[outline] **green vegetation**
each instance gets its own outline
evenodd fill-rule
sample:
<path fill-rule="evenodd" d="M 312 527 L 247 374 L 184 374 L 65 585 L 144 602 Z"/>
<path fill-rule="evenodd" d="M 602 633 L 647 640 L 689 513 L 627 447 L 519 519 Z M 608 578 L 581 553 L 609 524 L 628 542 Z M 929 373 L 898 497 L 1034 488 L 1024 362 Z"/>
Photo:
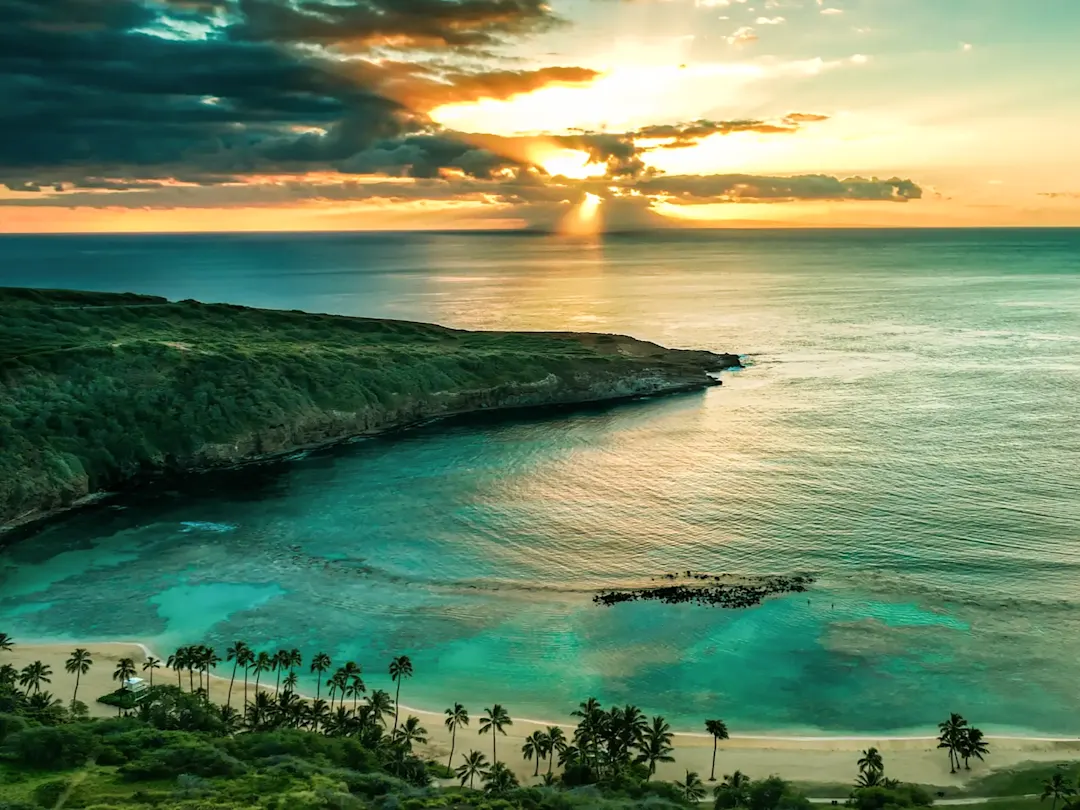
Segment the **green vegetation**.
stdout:
<path fill-rule="evenodd" d="M 558 726 L 531 733 L 521 751 L 542 784 L 523 787 L 506 763 L 498 760 L 495 741 L 513 721 L 500 703 L 484 710 L 480 726 L 493 736 L 492 761 L 478 750 L 460 754 L 457 764 L 421 760 L 414 748 L 426 742 L 427 732 L 412 715 L 391 726 L 397 703 L 386 693 L 376 689 L 360 703 L 355 694 L 366 693 L 358 664 L 349 660 L 336 668 L 324 652 L 311 659 L 311 671 L 326 679 L 331 701 L 302 699 L 289 684 L 304 661 L 298 651 L 256 652 L 240 640 L 228 647 L 230 691 L 242 669 L 276 673 L 279 692 L 256 691 L 240 710 L 211 701 L 208 676 L 223 661 L 210 647 L 195 645 L 178 649 L 168 659 L 178 684 L 157 684 L 134 696 L 122 686 L 136 669 L 131 659 L 121 659 L 113 672 L 122 688 L 101 700 L 120 707 L 125 716 L 92 721 L 29 683 L 20 690 L 21 674 L 9 665 L 0 665 L 0 810 L 53 807 L 146 810 L 231 810 L 239 807 L 272 810 L 365 810 L 369 808 L 490 808 L 494 810 L 573 810 L 577 808 L 672 810 L 697 806 L 709 796 L 701 776 L 692 770 L 674 784 L 652 780 L 658 762 L 672 761 L 672 731 L 663 717 L 648 718 L 635 706 L 604 708 L 594 697 L 582 702 L 573 714 L 579 721 L 570 738 Z M 777 775 L 753 780 L 737 770 L 713 789 L 711 801 L 716 810 L 811 810 L 807 796 Z M 866 810 L 930 806 L 931 799 L 924 789 L 883 778 L 885 766 L 879 752 L 870 748 L 857 763 L 861 778 L 846 805 Z M 468 711 L 459 703 L 444 712 L 450 732 L 469 724 Z M 94 663 L 84 649 L 70 656 L 72 674 L 86 674 Z M 715 742 L 727 738 L 727 724 L 711 719 L 705 725 Z M 414 667 L 402 655 L 391 665 L 397 681 Z M 0 633 L 0 653 L 13 647 L 10 637 Z M 453 779 L 459 785 L 437 788 L 432 781 Z M 1061 798 L 1072 796 L 1067 786 L 1058 786 Z M 185 671 L 190 691 L 183 691 Z"/>
<path fill-rule="evenodd" d="M 464 411 L 590 401 L 704 387 L 711 381 L 705 372 L 739 364 L 736 356 L 670 349 L 613 335 L 468 332 L 424 324 L 264 310 L 133 295 L 0 288 L 0 526 L 123 484 L 141 476 L 228 464 Z"/>

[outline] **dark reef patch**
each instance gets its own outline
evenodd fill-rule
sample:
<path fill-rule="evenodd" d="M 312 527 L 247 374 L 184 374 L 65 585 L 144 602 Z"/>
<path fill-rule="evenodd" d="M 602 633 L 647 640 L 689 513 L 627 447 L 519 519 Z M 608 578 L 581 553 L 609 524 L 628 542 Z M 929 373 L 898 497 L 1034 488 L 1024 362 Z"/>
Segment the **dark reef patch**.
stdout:
<path fill-rule="evenodd" d="M 788 593 L 805 592 L 814 581 L 812 577 L 805 575 L 735 578 L 725 575 L 713 575 L 686 571 L 685 574 L 665 574 L 660 578 L 671 581 L 675 584 L 615 590 L 602 590 L 593 595 L 593 603 L 607 607 L 626 602 L 649 600 L 670 604 L 692 603 L 698 605 L 734 609 L 754 607 L 760 604 L 768 597 Z"/>

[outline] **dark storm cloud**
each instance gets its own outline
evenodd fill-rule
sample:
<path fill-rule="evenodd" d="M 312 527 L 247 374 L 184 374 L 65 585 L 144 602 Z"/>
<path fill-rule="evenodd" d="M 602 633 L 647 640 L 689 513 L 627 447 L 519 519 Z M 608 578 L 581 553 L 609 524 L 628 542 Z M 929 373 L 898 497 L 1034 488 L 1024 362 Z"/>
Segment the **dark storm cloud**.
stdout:
<path fill-rule="evenodd" d="M 349 49 L 383 46 L 410 48 L 460 48 L 496 45 L 508 37 L 534 33 L 550 27 L 558 22 L 545 0 L 355 0 L 343 3 L 310 0 L 238 0 L 241 21 L 230 28 L 230 36 L 239 39 L 285 43 L 303 42 Z"/>
<path fill-rule="evenodd" d="M 522 0 L 397 0 L 393 3 L 305 4 L 292 8 L 267 0 L 249 0 L 238 7 L 248 15 L 215 32 L 211 25 L 216 19 L 199 15 L 227 8 L 201 2 L 170 3 L 168 25 L 154 13 L 166 6 L 129 0 L 0 0 L 0 159 L 0 181 L 22 188 L 108 175 L 157 179 L 182 172 L 194 178 L 309 169 L 331 169 L 374 148 L 386 152 L 385 140 L 435 129 L 420 110 L 439 104 L 486 97 L 505 98 L 549 84 L 589 81 L 595 73 L 578 68 L 547 68 L 535 71 L 456 71 L 441 73 L 421 64 L 331 59 L 291 45 L 316 36 L 328 24 L 344 38 L 365 29 L 362 20 L 378 22 L 377 31 L 430 38 L 442 31 L 444 44 L 466 44 L 539 25 L 548 15 L 541 4 Z M 292 40 L 271 21 L 277 13 L 303 17 Z M 401 157 L 416 157 L 415 144 L 402 143 Z M 426 174 L 432 171 L 430 161 L 414 161 Z M 474 155 L 465 162 L 482 166 L 487 162 Z M 194 36 L 181 25 L 201 24 Z M 265 36 L 250 36 L 256 23 Z"/>

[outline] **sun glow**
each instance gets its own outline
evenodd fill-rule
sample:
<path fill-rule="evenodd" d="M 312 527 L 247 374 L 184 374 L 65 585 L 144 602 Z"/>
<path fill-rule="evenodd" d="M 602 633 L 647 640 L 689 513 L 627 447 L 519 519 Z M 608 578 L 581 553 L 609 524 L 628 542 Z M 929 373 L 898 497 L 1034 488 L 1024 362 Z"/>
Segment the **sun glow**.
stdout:
<path fill-rule="evenodd" d="M 601 232 L 602 220 L 600 209 L 602 200 L 600 196 L 590 193 L 586 193 L 582 201 L 572 208 L 560 224 L 559 231 L 565 235 L 580 236 L 593 236 Z"/>
<path fill-rule="evenodd" d="M 535 162 L 552 176 L 561 176 L 571 179 L 584 179 L 603 176 L 607 170 L 606 164 L 592 162 L 590 155 L 585 151 L 569 149 L 555 149 L 536 158 Z"/>

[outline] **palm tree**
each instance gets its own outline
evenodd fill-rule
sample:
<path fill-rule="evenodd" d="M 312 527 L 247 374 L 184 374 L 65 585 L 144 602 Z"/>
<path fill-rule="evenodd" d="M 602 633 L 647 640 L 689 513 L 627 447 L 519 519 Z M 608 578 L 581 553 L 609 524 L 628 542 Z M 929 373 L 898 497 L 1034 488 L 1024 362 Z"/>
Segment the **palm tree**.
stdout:
<path fill-rule="evenodd" d="M 301 653 L 298 649 L 294 648 L 289 651 L 287 665 L 290 671 L 293 672 L 296 667 L 301 667 L 303 663 L 303 658 Z"/>
<path fill-rule="evenodd" d="M 963 759 L 965 769 L 970 770 L 969 759 L 974 757 L 982 761 L 985 754 L 989 753 L 988 744 L 981 729 L 970 727 L 965 729 L 958 742 L 957 753 L 958 757 Z"/>
<path fill-rule="evenodd" d="M 476 750 L 472 750 L 463 758 L 463 764 L 458 767 L 455 772 L 459 779 L 463 787 L 467 780 L 471 790 L 474 785 L 474 777 L 479 776 L 483 779 L 487 774 L 487 762 L 484 754 Z"/>
<path fill-rule="evenodd" d="M 317 673 L 317 681 L 316 679 L 317 690 L 316 699 L 319 699 L 322 676 L 323 673 L 329 670 L 332 664 L 330 656 L 323 652 L 318 652 L 312 659 L 310 666 L 310 672 Z"/>
<path fill-rule="evenodd" d="M 683 797 L 687 802 L 694 803 L 700 802 L 706 795 L 704 784 L 696 772 L 687 770 L 684 782 L 675 782 L 676 786 L 681 790 Z"/>
<path fill-rule="evenodd" d="M 496 732 L 506 735 L 505 727 L 513 724 L 507 710 L 499 704 L 495 704 L 490 708 L 484 708 L 485 716 L 480 720 L 479 734 L 491 733 L 493 742 L 493 762 L 497 762 L 496 741 L 497 737 Z"/>
<path fill-rule="evenodd" d="M 669 725 L 662 716 L 653 716 L 651 725 L 646 730 L 643 736 L 641 750 L 638 760 L 648 765 L 650 776 L 655 774 L 657 762 L 673 762 L 671 741 L 673 736 Z"/>
<path fill-rule="evenodd" d="M 293 693 L 298 682 L 298 677 L 294 671 L 290 670 L 283 683 L 285 693 Z"/>
<path fill-rule="evenodd" d="M 486 793 L 498 796 L 504 795 L 519 785 L 515 776 L 503 762 L 494 762 L 486 775 L 484 788 Z"/>
<path fill-rule="evenodd" d="M 731 800 L 725 806 L 736 807 L 746 807 L 748 803 L 748 791 L 751 779 L 737 769 L 732 775 L 724 775 L 722 783 L 714 788 L 713 795 L 716 800 L 725 795 L 730 796 Z"/>
<path fill-rule="evenodd" d="M 1056 805 L 1060 800 L 1067 799 L 1074 794 L 1073 788 L 1067 784 L 1064 777 L 1061 773 L 1057 773 L 1044 783 L 1044 789 L 1040 797 L 1040 801 L 1044 801 L 1048 798 L 1052 798 L 1052 810 L 1056 810 Z"/>
<path fill-rule="evenodd" d="M 539 766 L 546 747 L 546 738 L 543 732 L 537 730 L 532 732 L 525 740 L 521 750 L 525 760 L 530 761 L 535 758 L 534 778 L 539 777 Z"/>
<path fill-rule="evenodd" d="M 177 676 L 178 688 L 182 689 L 181 672 L 184 667 L 183 662 L 182 648 L 178 648 L 175 652 L 169 655 L 166 661 L 166 666 L 174 670 Z"/>
<path fill-rule="evenodd" d="M 254 651 L 246 645 L 242 652 L 237 652 L 237 659 L 244 668 L 244 705 L 246 706 L 248 702 L 248 679 L 250 668 L 254 665 L 256 658 Z"/>
<path fill-rule="evenodd" d="M 40 687 L 42 683 L 51 683 L 51 677 L 52 671 L 50 666 L 38 660 L 28 665 L 21 670 L 18 677 L 18 683 L 25 688 L 29 695 L 31 687 L 36 695 L 40 691 Z"/>
<path fill-rule="evenodd" d="M 552 773 L 553 762 L 555 753 L 561 753 L 566 749 L 567 745 L 565 735 L 561 727 L 551 726 L 546 729 L 546 752 L 548 759 L 548 775 Z"/>
<path fill-rule="evenodd" d="M 458 727 L 467 727 L 470 721 L 468 713 L 465 707 L 459 703 L 455 703 L 453 707 L 445 710 L 446 717 L 444 724 L 451 733 L 452 737 L 451 751 L 448 760 L 448 768 L 450 768 L 456 743 L 456 731 Z"/>
<path fill-rule="evenodd" d="M 252 668 L 256 675 L 255 686 L 256 695 L 259 691 L 259 685 L 262 673 L 271 670 L 272 661 L 269 655 L 264 651 L 257 654 Z"/>
<path fill-rule="evenodd" d="M 406 720 L 393 734 L 394 739 L 411 751 L 413 742 L 423 744 L 427 742 L 427 730 L 420 726 L 419 718 L 410 715 Z"/>
<path fill-rule="evenodd" d="M 273 655 L 274 669 L 276 674 L 275 691 L 275 695 L 280 692 L 281 673 L 289 667 L 290 663 L 290 650 L 280 649 Z"/>
<path fill-rule="evenodd" d="M 125 657 L 119 660 L 112 676 L 113 680 L 119 681 L 121 685 L 119 690 L 123 692 L 127 690 L 127 682 L 136 675 L 136 670 L 135 664 L 132 658 Z M 121 714 L 122 706 L 118 705 L 117 716 Z"/>
<path fill-rule="evenodd" d="M 326 682 L 330 695 L 330 700 L 329 705 L 331 710 L 333 710 L 335 695 L 340 692 L 343 693 L 347 683 L 346 676 L 343 669 L 339 668 Z"/>
<path fill-rule="evenodd" d="M 714 738 L 714 747 L 712 757 L 712 765 L 710 773 L 709 781 L 715 781 L 715 764 L 716 760 L 717 744 L 719 740 L 725 740 L 729 739 L 729 732 L 723 720 L 716 719 L 714 720 L 706 720 L 705 725 L 706 731 Z"/>
<path fill-rule="evenodd" d="M 883 786 L 882 772 L 870 768 L 870 770 L 861 771 L 855 783 L 855 788 L 863 788 Z"/>
<path fill-rule="evenodd" d="M 197 664 L 198 652 L 195 646 L 184 647 L 184 665 L 188 672 L 189 676 L 189 691 L 195 692 L 193 676 Z"/>
<path fill-rule="evenodd" d="M 862 756 L 857 763 L 860 773 L 867 773 L 872 772 L 880 774 L 884 773 L 883 761 L 880 753 L 876 747 L 872 747 L 862 752 Z"/>
<path fill-rule="evenodd" d="M 154 670 L 161 667 L 161 660 L 149 655 L 147 659 L 142 665 L 142 671 L 149 672 L 149 683 L 150 687 L 153 687 L 153 674 Z"/>
<path fill-rule="evenodd" d="M 392 710 L 392 699 L 388 693 L 383 690 L 373 690 L 368 699 L 368 705 L 373 722 L 380 723 L 385 727 L 385 716 L 390 714 Z"/>
<path fill-rule="evenodd" d="M 6 633 L 0 633 L 0 652 L 5 652 L 10 651 L 14 648 L 14 643 L 11 637 Z"/>
<path fill-rule="evenodd" d="M 127 681 L 134 677 L 137 671 L 133 659 L 125 657 L 119 660 L 113 674 L 112 679 L 120 682 L 120 688 L 122 692 L 127 689 Z"/>
<path fill-rule="evenodd" d="M 70 658 L 65 663 L 65 671 L 71 674 L 75 674 L 76 680 L 72 698 L 72 704 L 76 702 L 81 675 L 87 673 L 93 664 L 91 654 L 85 648 L 76 648 L 72 653 Z"/>
<path fill-rule="evenodd" d="M 565 768 L 570 766 L 579 762 L 581 755 L 580 749 L 572 745 L 564 745 L 559 751 L 559 756 L 558 763 L 560 767 Z"/>
<path fill-rule="evenodd" d="M 210 697 L 210 685 L 211 677 L 210 670 L 215 669 L 222 660 L 213 647 L 200 647 L 199 664 L 206 676 L 206 698 L 209 703 Z"/>
<path fill-rule="evenodd" d="M 940 731 L 938 748 L 944 748 L 948 749 L 951 773 L 956 773 L 959 763 L 958 749 L 968 722 L 957 713 L 952 713 L 949 719 L 939 724 Z"/>
<path fill-rule="evenodd" d="M 230 679 L 227 695 L 226 705 L 231 705 L 231 694 L 235 679 L 238 666 L 240 666 L 244 657 L 244 651 L 249 649 L 246 642 L 238 640 L 233 643 L 227 650 L 226 661 L 232 661 L 234 664 Z"/>
<path fill-rule="evenodd" d="M 411 661 L 408 656 L 403 655 L 394 658 L 389 667 L 389 674 L 397 686 L 395 699 L 394 722 L 394 729 L 397 729 L 400 698 L 400 691 L 402 680 L 413 677 L 413 669 Z"/>

